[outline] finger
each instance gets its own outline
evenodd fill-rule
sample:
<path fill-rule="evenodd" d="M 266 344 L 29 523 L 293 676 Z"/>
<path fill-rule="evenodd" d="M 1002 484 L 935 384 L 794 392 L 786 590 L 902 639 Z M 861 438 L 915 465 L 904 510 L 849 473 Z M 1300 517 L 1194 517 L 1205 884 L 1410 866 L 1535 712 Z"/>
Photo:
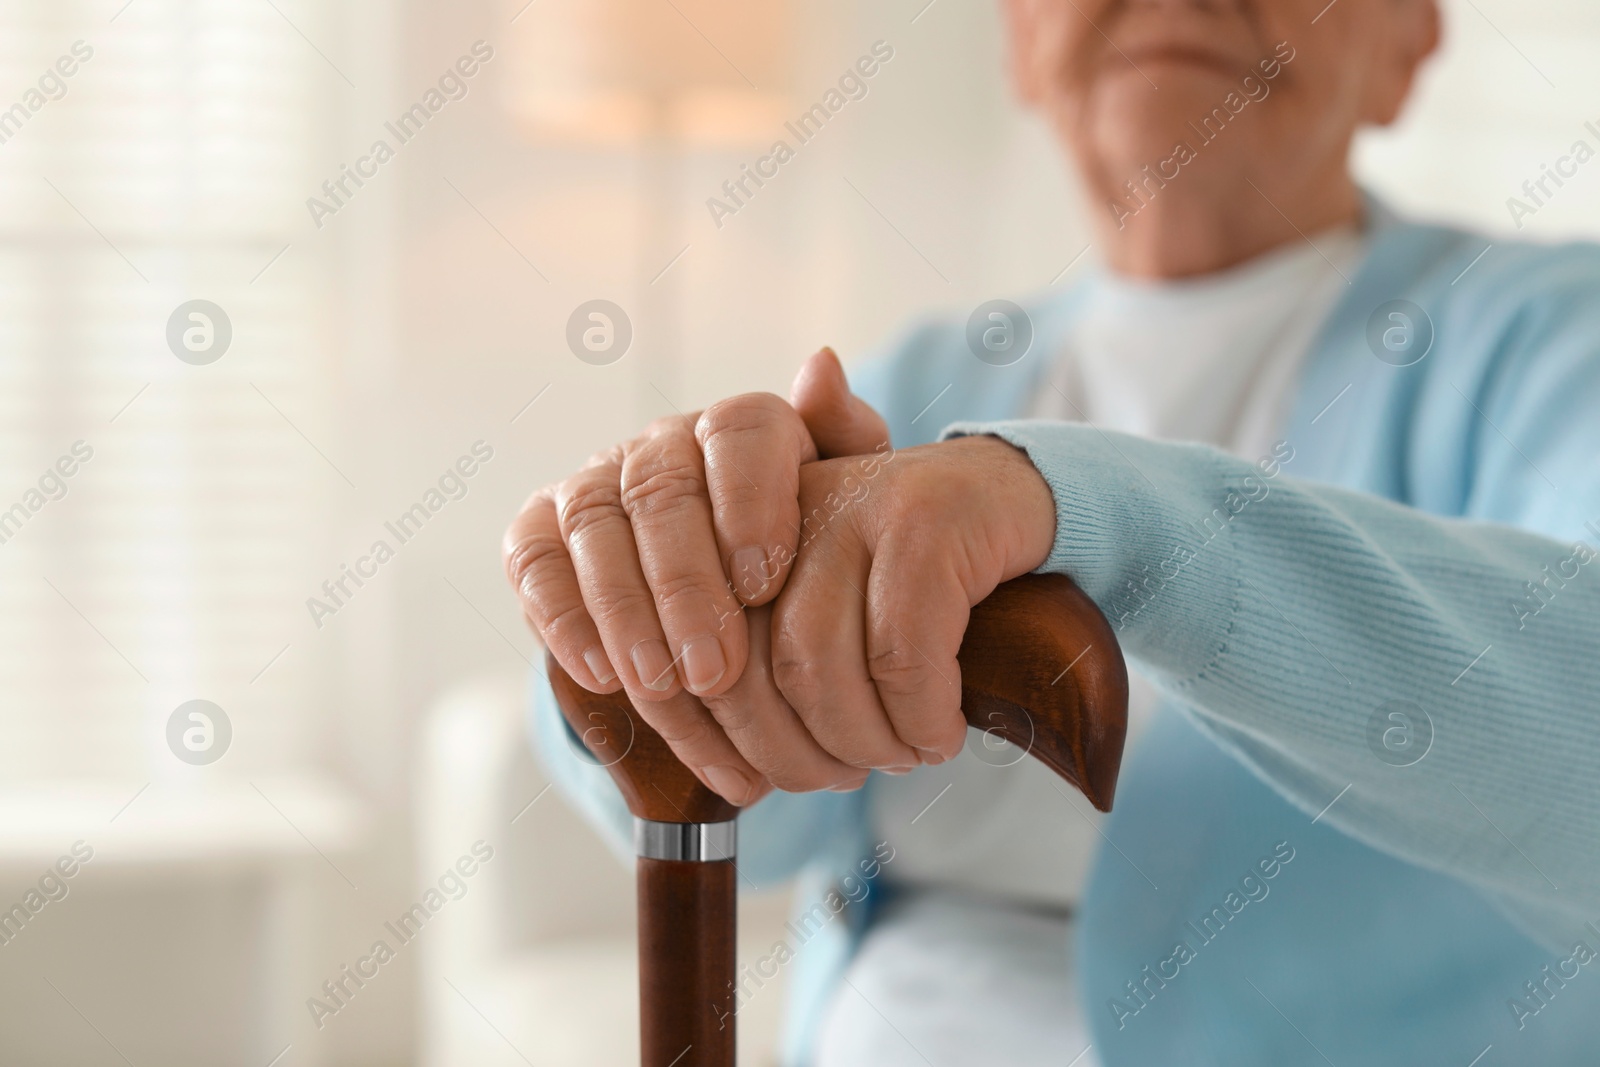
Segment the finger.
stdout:
<path fill-rule="evenodd" d="M 532 495 L 507 530 L 503 540 L 503 560 L 507 575 L 527 618 L 549 650 L 570 676 L 591 692 L 613 693 L 622 685 L 605 652 L 599 632 L 584 603 L 572 560 L 561 535 L 553 489 L 548 487 Z"/>
<path fill-rule="evenodd" d="M 740 753 L 777 788 L 790 792 L 854 788 L 863 782 L 867 774 L 833 757 L 817 743 L 774 684 L 771 667 L 771 607 L 748 609 L 749 662 L 736 683 L 722 694 L 705 699 L 704 704 Z"/>
<path fill-rule="evenodd" d="M 762 393 L 741 395 L 712 405 L 700 417 L 694 429 L 702 454 L 718 544 L 728 579 L 740 599 L 749 605 L 769 602 L 781 588 L 794 558 L 799 525 L 798 490 L 799 466 L 818 457 L 805 424 L 792 407 L 775 395 Z"/>
<path fill-rule="evenodd" d="M 691 694 L 680 690 L 665 700 L 637 703 L 636 708 L 644 719 L 667 743 L 677 757 L 708 788 L 733 804 L 743 806 L 753 803 L 771 790 L 771 784 L 744 758 L 706 708 Z"/>
<path fill-rule="evenodd" d="M 610 663 L 636 704 L 665 700 L 678 690 L 677 673 L 655 610 L 655 599 L 641 568 L 630 522 L 623 509 L 621 485 L 622 451 L 619 447 L 594 458 L 587 467 L 555 487 L 554 500 L 561 535 L 572 562 L 584 603 L 596 626 Z"/>
<path fill-rule="evenodd" d="M 840 361 L 832 349 L 825 347 L 808 359 L 802 366 L 791 387 L 791 403 L 803 421 L 821 457 L 832 458 L 867 454 L 887 448 L 889 439 L 887 424 L 877 411 L 852 393 Z"/>
<path fill-rule="evenodd" d="M 772 671 L 777 687 L 816 741 L 835 758 L 857 768 L 909 769 L 921 763 L 915 751 L 897 737 L 878 695 L 866 661 L 865 589 L 870 562 L 861 541 L 839 516 L 833 516 L 834 526 L 804 545 L 795 569 L 774 605 Z M 802 489 L 802 507 L 809 497 Z"/>
<path fill-rule="evenodd" d="M 645 436 L 625 447 L 621 471 L 621 503 L 631 526 L 640 566 L 654 598 L 654 606 L 680 680 L 688 689 L 702 696 L 723 691 L 737 679 L 746 662 L 747 644 L 741 604 L 731 591 L 719 555 L 700 449 L 687 419 L 673 418 L 654 425 Z"/>
<path fill-rule="evenodd" d="M 866 642 L 867 668 L 896 737 L 918 751 L 925 763 L 938 763 L 958 756 L 965 741 L 966 725 L 961 709 L 961 674 L 957 657 L 973 603 L 955 570 L 942 559 L 931 559 L 916 546 L 899 547 L 893 540 L 877 545 L 867 583 Z M 913 573 L 917 581 L 904 580 Z"/>

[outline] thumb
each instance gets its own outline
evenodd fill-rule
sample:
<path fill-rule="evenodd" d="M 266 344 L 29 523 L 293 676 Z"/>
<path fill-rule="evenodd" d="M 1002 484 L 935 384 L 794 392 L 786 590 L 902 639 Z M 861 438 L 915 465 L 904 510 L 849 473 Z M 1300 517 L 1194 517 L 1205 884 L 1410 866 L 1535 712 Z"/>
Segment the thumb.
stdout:
<path fill-rule="evenodd" d="M 888 444 L 889 434 L 885 421 L 871 406 L 851 393 L 841 363 L 831 348 L 824 347 L 805 361 L 791 386 L 790 404 L 802 418 L 822 459 L 868 454 Z"/>

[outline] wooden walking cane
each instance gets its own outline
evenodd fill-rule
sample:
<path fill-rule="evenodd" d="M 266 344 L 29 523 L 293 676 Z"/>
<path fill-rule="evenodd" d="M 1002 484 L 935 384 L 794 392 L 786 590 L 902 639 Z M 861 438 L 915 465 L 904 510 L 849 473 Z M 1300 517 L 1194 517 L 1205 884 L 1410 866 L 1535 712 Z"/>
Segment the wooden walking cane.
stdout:
<path fill-rule="evenodd" d="M 636 822 L 641 1044 L 641 1067 L 733 1067 L 736 895 L 734 863 L 736 808 L 703 786 L 634 710 L 624 692 L 597 696 L 575 683 L 552 657 L 547 657 L 549 676 L 566 721 L 616 781 Z M 1031 575 L 1006 583 L 973 609 L 960 652 L 963 712 L 970 725 L 1022 747 L 1080 790 L 1099 810 L 1110 810 L 1126 730 L 1127 674 L 1112 628 L 1090 599 L 1063 575 Z"/>

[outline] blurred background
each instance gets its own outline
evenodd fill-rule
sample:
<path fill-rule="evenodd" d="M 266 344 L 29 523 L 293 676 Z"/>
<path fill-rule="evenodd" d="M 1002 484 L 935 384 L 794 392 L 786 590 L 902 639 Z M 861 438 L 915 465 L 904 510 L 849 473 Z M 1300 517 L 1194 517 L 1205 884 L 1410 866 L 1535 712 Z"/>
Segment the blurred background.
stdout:
<path fill-rule="evenodd" d="M 503 582 L 497 540 L 523 497 L 648 421 L 747 390 L 785 391 L 794 368 L 822 343 L 855 360 L 916 318 L 1063 286 L 1095 256 L 1088 225 L 1051 137 L 1009 99 L 994 0 L 458 0 L 5 0 L 0 6 L 0 503 L 0 779 L 0 1061 L 25 1065 L 626 1064 L 634 1057 L 631 878 L 546 787 L 521 737 L 525 680 L 540 654 Z M 1446 0 L 1447 42 L 1402 124 L 1362 141 L 1358 167 L 1368 186 L 1403 211 L 1513 233 L 1507 199 L 1600 124 L 1600 9 L 1577 0 Z M 1585 169 L 1524 224 L 1524 236 L 1600 236 L 1600 168 Z M 880 59 L 864 90 L 803 144 L 787 129 L 865 55 Z M 744 902 L 743 954 L 769 950 L 786 903 L 778 885 Z M 747 1063 L 767 1063 L 782 978 L 740 1014 Z M 760 166 L 767 175 L 732 198 L 722 186 Z M 779 137 L 797 148 L 783 163 L 759 163 Z M 421 901 L 430 917 L 419 928 L 399 920 Z"/>

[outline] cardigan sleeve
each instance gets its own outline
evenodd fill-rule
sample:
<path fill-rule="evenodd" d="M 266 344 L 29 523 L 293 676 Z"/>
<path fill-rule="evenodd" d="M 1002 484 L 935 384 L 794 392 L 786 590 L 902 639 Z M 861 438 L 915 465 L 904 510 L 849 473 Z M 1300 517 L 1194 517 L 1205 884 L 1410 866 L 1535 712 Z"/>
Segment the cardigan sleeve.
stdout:
<path fill-rule="evenodd" d="M 1476 884 L 1506 901 L 1530 923 L 1548 929 L 1550 916 L 1600 908 L 1600 604 L 1600 558 L 1570 530 L 1527 530 L 1532 510 L 1494 522 L 1435 516 L 1382 498 L 1291 477 L 1292 448 L 1251 463 L 1202 446 L 1155 442 L 1076 424 L 1014 421 L 952 426 L 946 434 L 988 433 L 1026 451 L 1053 490 L 1058 518 L 1053 549 L 1042 570 L 1066 573 L 1108 614 L 1127 655 L 1193 715 L 1203 730 L 1297 805 L 1375 847 Z M 1600 440 L 1592 417 L 1543 438 L 1551 446 L 1526 458 L 1572 492 L 1560 514 L 1600 514 L 1592 471 Z M 1600 382 L 1589 359 L 1586 370 L 1560 384 L 1564 395 L 1600 400 Z M 1507 414 L 1507 425 L 1529 421 L 1549 398 L 1526 394 Z M 1541 495 L 1506 491 L 1501 498 L 1527 501 Z M 1535 524 L 1560 522 L 1546 509 Z M 1510 477 L 1539 477 L 1526 467 Z"/>

